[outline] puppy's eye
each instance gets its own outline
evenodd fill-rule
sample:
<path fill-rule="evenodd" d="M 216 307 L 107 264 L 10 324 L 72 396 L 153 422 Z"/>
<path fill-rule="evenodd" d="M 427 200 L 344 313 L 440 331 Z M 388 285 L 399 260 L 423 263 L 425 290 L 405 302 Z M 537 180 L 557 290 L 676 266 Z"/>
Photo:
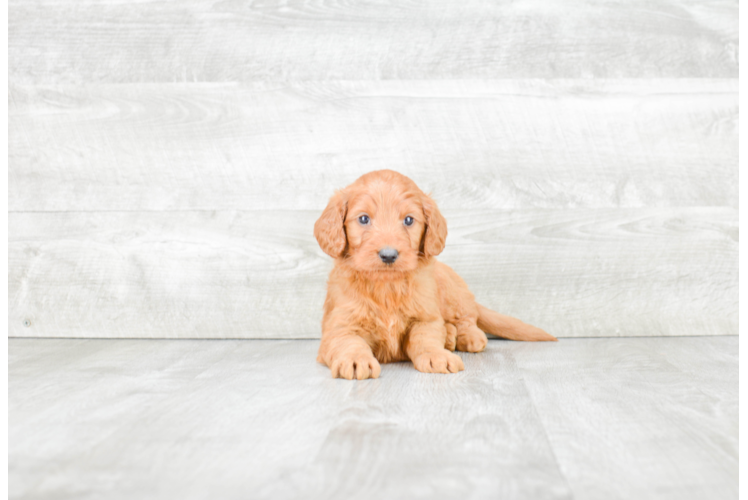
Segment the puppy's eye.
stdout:
<path fill-rule="evenodd" d="M 359 223 L 363 225 L 365 225 L 369 224 L 370 220 L 369 216 L 367 215 L 361 215 L 358 219 Z"/>
<path fill-rule="evenodd" d="M 411 226 L 413 224 L 414 220 L 411 216 L 407 216 L 404 220 L 404 224 L 407 226 Z"/>

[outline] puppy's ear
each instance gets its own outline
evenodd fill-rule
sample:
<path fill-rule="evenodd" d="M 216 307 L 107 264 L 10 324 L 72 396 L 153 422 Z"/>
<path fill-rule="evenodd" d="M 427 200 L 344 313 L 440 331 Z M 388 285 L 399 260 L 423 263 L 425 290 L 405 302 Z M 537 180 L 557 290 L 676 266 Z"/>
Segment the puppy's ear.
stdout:
<path fill-rule="evenodd" d="M 327 254 L 334 258 L 338 258 L 342 256 L 347 244 L 344 222 L 347 211 L 347 205 L 343 191 L 338 191 L 331 197 L 327 206 L 315 224 L 314 229 L 314 235 L 323 251 Z"/>
<path fill-rule="evenodd" d="M 422 243 L 422 251 L 426 257 L 435 256 L 441 253 L 445 246 L 447 234 L 447 224 L 445 219 L 440 212 L 435 202 L 427 195 L 423 195 L 422 204 L 426 222 L 426 226 Z"/>

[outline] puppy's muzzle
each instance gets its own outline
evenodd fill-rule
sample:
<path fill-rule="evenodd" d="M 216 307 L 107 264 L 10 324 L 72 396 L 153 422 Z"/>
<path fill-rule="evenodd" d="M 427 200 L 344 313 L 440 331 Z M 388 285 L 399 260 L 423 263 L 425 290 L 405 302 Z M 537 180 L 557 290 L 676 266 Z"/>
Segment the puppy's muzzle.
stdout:
<path fill-rule="evenodd" d="M 379 256 L 382 261 L 386 264 L 390 264 L 394 263 L 398 256 L 398 251 L 395 249 L 390 247 L 386 247 L 379 251 Z"/>

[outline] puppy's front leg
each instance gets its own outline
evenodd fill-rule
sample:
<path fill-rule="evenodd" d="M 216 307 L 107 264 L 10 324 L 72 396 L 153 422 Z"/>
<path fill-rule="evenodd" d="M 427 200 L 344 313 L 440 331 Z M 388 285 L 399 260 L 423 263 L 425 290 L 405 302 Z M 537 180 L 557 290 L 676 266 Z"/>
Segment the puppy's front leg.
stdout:
<path fill-rule="evenodd" d="M 324 332 L 317 360 L 324 363 L 330 368 L 333 378 L 356 379 L 378 378 L 381 371 L 381 366 L 373 354 L 371 348 L 363 338 L 353 333 L 342 331 L 335 332 Z"/>
<path fill-rule="evenodd" d="M 447 332 L 443 321 L 440 317 L 438 320 L 430 322 L 418 322 L 413 325 L 405 341 L 405 351 L 418 371 L 430 373 L 454 373 L 464 370 L 464 364 L 459 356 L 445 349 L 445 342 L 447 338 Z"/>

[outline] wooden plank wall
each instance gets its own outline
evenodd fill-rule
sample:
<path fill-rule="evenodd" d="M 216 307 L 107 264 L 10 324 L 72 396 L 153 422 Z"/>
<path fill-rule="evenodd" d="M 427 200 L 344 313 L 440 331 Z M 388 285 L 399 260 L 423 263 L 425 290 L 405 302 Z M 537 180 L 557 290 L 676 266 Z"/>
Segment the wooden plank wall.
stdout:
<path fill-rule="evenodd" d="M 622 2 L 480 1 L 364 2 L 306 1 L 206 1 L 154 2 L 11 0 L 9 7 L 9 329 L 11 337 L 317 338 L 329 258 L 318 249 L 311 228 L 333 190 L 374 169 L 391 168 L 410 176 L 437 200 L 450 225 L 449 243 L 441 258 L 461 273 L 483 304 L 541 326 L 560 337 L 737 334 L 738 236 L 738 2 L 642 1 Z"/>

